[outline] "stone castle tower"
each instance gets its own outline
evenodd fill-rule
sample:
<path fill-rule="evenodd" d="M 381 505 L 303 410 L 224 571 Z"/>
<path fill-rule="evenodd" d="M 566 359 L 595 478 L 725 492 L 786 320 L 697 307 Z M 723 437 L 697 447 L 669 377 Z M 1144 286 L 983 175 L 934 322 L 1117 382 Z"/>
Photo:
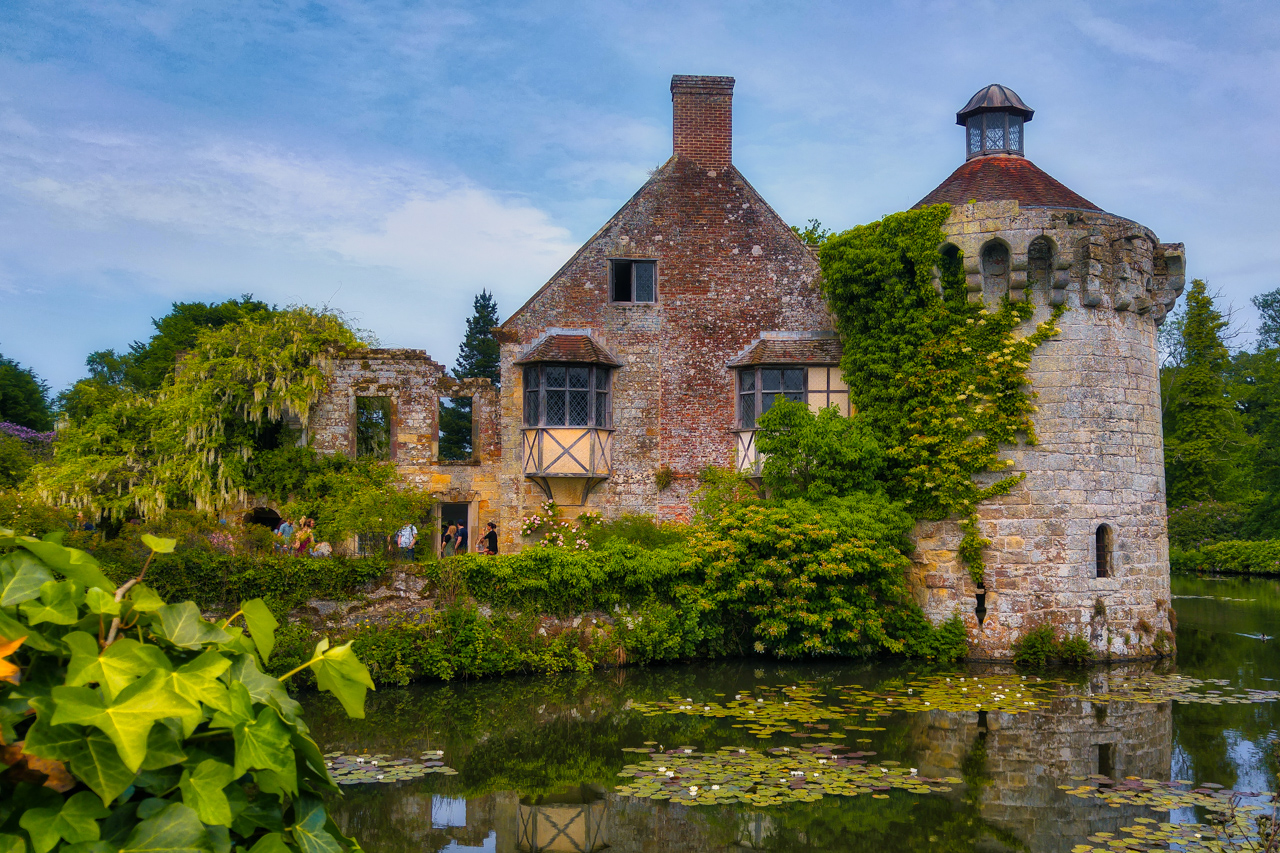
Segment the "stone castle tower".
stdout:
<path fill-rule="evenodd" d="M 1052 623 L 1059 631 L 1088 637 L 1095 650 L 1117 657 L 1144 657 L 1171 648 L 1169 568 L 1156 330 L 1184 288 L 1183 244 L 1161 243 L 1148 227 L 1106 212 L 1046 174 L 1024 155 L 1025 127 L 1034 114 L 1009 88 L 994 84 L 978 92 L 956 116 L 965 131 L 966 162 L 918 204 L 951 203 L 946 251 L 962 251 L 970 299 L 995 307 L 1004 296 L 1036 306 L 1029 329 L 1049 316 L 1054 306 L 1067 305 L 1058 336 L 1035 352 L 1028 371 L 1036 394 L 1038 445 L 1014 448 L 1004 454 L 1027 479 L 1010 494 L 980 504 L 981 532 L 987 539 L 985 589 L 977 589 L 955 557 L 960 534 L 954 522 L 924 523 L 917 528 L 913 593 L 935 623 L 959 611 L 965 619 L 975 657 L 1009 658 L 1013 641 L 1040 622 Z"/>

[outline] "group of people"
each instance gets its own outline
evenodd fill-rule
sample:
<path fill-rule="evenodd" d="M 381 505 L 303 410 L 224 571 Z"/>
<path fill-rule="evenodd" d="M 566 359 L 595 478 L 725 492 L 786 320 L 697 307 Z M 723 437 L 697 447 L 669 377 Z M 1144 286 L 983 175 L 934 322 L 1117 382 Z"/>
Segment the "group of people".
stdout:
<path fill-rule="evenodd" d="M 320 542 L 313 547 L 315 520 L 303 516 L 296 526 L 287 518 L 283 519 L 274 533 L 279 540 L 276 544 L 276 551 L 283 553 L 292 553 L 300 556 L 309 555 L 315 557 L 328 557 L 332 555 L 332 546 L 327 542 Z"/>
<path fill-rule="evenodd" d="M 468 533 L 464 524 L 452 523 L 443 530 L 440 551 L 442 557 L 448 557 L 466 553 L 468 548 Z M 399 557 L 414 562 L 419 532 L 415 525 L 408 523 L 388 539 L 390 545 L 393 538 Z M 484 555 L 497 555 L 497 540 L 496 523 L 490 521 L 487 526 L 487 533 L 482 539 L 477 553 Z"/>

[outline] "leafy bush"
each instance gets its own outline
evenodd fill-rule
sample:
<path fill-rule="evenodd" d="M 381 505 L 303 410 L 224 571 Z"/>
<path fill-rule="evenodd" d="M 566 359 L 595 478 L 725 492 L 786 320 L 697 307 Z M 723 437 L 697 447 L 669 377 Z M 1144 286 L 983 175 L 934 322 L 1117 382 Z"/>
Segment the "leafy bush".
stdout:
<path fill-rule="evenodd" d="M 7 851 L 106 853 L 115 850 L 260 851 L 359 851 L 359 845 L 341 835 L 326 811 L 322 796 L 339 791 L 282 681 L 262 672 L 271 654 L 276 623 L 261 601 L 247 601 L 233 619 L 214 624 L 203 619 L 192 601 L 168 604 L 139 577 L 117 587 L 86 552 L 0 530 L 0 547 L 9 551 L 0 561 L 0 727 L 10 766 L 0 777 L 0 849 Z M 324 639 L 300 668 L 311 668 L 320 687 L 333 693 L 350 716 L 362 717 L 365 693 L 373 683 L 347 644 L 333 649 Z M 151 540 L 157 552 L 173 548 L 173 540 Z M 243 616 L 247 629 L 230 624 Z"/>
<path fill-rule="evenodd" d="M 898 653 L 905 651 L 905 639 L 889 634 L 890 612 L 910 608 L 904 575 L 910 561 L 903 555 L 912 520 L 899 506 L 878 495 L 857 495 L 816 505 L 799 499 L 775 504 L 749 503 L 733 506 L 696 531 L 689 544 L 694 574 L 677 590 L 681 600 L 701 612 L 708 625 L 709 638 L 726 651 L 744 651 L 743 644 L 787 658 L 831 654 L 861 657 L 884 651 Z"/>
<path fill-rule="evenodd" d="M 1013 645 L 1014 661 L 1017 666 L 1035 669 L 1044 668 L 1052 661 L 1056 660 L 1067 666 L 1077 667 L 1086 665 L 1094 659 L 1094 652 L 1087 638 L 1082 635 L 1066 635 L 1059 641 L 1051 625 L 1041 624 L 1023 635 Z"/>
<path fill-rule="evenodd" d="M 1195 551 L 1172 550 L 1170 555 L 1171 569 L 1176 572 L 1187 573 L 1207 571 L 1246 574 L 1280 574 L 1280 540 L 1264 540 L 1260 541 L 1225 541 L 1208 544 Z"/>
<path fill-rule="evenodd" d="M 836 407 L 828 407 L 815 414 L 805 402 L 780 399 L 760 417 L 756 440 L 757 451 L 765 456 L 761 472 L 764 485 L 770 496 L 780 498 L 805 498 L 816 501 L 877 489 L 876 479 L 885 466 L 885 455 L 864 418 L 842 416 Z"/>
<path fill-rule="evenodd" d="M 1184 550 L 1192 550 L 1211 543 L 1227 540 L 1239 540 L 1245 538 L 1242 534 L 1249 517 L 1248 511 L 1241 503 L 1204 501 L 1169 509 L 1168 518 L 1168 530 L 1171 547 Z"/>
<path fill-rule="evenodd" d="M 55 531 L 65 531 L 74 526 L 75 508 L 50 504 L 30 492 L 13 490 L 7 491 L 0 490 L 0 528 L 27 531 L 38 536 Z"/>
<path fill-rule="evenodd" d="M 1055 655 L 1057 643 L 1053 628 L 1047 624 L 1042 624 L 1027 632 L 1013 643 L 1013 655 L 1015 664 L 1020 667 L 1037 668 L 1044 668 Z"/>
<path fill-rule="evenodd" d="M 598 549 L 606 543 L 629 543 L 645 549 L 658 549 L 683 543 L 688 540 L 690 530 L 684 525 L 672 522 L 658 523 L 650 516 L 639 514 L 625 514 L 615 519 L 588 526 L 584 535 L 592 549 Z"/>

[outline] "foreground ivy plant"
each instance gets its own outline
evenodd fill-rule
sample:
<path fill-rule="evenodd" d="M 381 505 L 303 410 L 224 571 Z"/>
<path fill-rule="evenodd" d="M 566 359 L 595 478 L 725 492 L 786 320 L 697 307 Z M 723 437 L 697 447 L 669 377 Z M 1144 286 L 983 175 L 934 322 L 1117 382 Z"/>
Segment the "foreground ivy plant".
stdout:
<path fill-rule="evenodd" d="M 214 623 L 204 619 L 193 602 L 166 603 L 144 583 L 146 571 L 118 587 L 106 578 L 88 553 L 0 529 L 0 609 L 0 853 L 106 853 L 167 850 L 218 853 L 348 853 L 361 848 L 340 833 L 322 804 L 321 794 L 339 790 L 282 680 L 305 668 L 314 669 L 318 686 L 334 694 L 351 717 L 363 717 L 364 698 L 373 681 L 348 644 L 334 648 L 322 640 L 310 661 L 279 679 L 265 673 L 277 623 L 261 600 L 247 601 L 231 618 Z M 144 536 L 154 555 L 173 549 L 173 541 Z"/>

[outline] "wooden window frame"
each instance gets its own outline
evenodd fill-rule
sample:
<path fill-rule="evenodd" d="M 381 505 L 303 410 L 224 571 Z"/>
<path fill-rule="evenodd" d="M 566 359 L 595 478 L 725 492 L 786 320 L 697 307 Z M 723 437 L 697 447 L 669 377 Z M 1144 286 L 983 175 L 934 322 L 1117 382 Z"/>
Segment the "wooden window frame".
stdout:
<path fill-rule="evenodd" d="M 801 401 L 808 405 L 808 368 L 812 365 L 800 364 L 759 364 L 748 367 L 739 367 L 735 372 L 735 392 L 734 403 L 736 429 L 756 429 L 760 417 L 764 414 L 763 401 L 764 392 L 762 375 L 764 370 L 796 370 L 801 373 L 802 385 L 800 392 L 776 391 L 773 396 L 800 393 Z M 754 372 L 754 394 L 755 406 L 753 423 L 747 424 L 742 422 L 740 398 L 751 392 L 742 392 L 742 375 L 747 372 Z"/>
<path fill-rule="evenodd" d="M 659 285 L 658 262 L 653 258 L 614 257 L 608 259 L 608 295 L 610 304 L 622 306 L 633 305 L 656 305 L 659 300 Z M 635 296 L 635 286 L 634 273 L 630 285 L 632 298 L 628 300 L 620 300 L 615 298 L 616 273 L 619 263 L 626 263 L 632 265 L 639 263 L 645 263 L 653 265 L 653 299 L 649 301 L 636 301 Z"/>
<path fill-rule="evenodd" d="M 607 364 L 584 362 L 538 362 L 522 365 L 522 427 L 527 429 L 544 428 L 613 429 L 613 375 L 617 368 Z M 567 372 L 569 368 L 582 367 L 589 368 L 587 389 L 589 396 L 587 424 L 569 424 L 567 393 L 565 423 L 547 424 L 546 410 L 547 384 L 545 372 L 548 367 L 566 369 L 566 387 L 551 389 L 557 391 L 568 391 L 567 382 Z M 528 415 L 528 395 L 532 392 L 537 393 L 537 423 L 530 423 Z M 596 424 L 598 409 L 598 396 L 601 392 L 606 396 L 605 410 L 607 424 Z M 538 385 L 536 389 L 530 389 L 527 379 L 529 370 L 537 371 Z M 607 376 L 607 388 L 602 392 L 597 385 L 599 375 L 602 370 Z"/>

